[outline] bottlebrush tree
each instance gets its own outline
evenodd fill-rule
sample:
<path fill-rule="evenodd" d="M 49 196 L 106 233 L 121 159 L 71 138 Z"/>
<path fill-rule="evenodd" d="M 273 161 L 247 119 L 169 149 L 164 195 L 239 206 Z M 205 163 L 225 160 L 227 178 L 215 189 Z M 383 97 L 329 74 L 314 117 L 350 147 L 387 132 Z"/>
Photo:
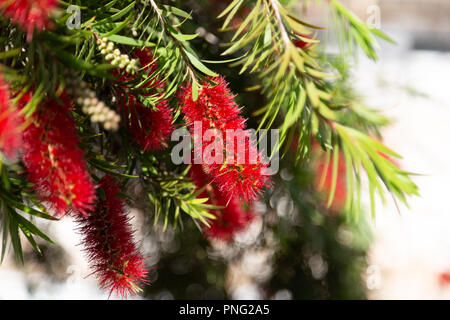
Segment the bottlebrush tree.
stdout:
<path fill-rule="evenodd" d="M 154 0 L 59 1 L 55 0 L 0 0 L 0 217 L 2 225 L 2 261 L 10 243 L 18 261 L 24 264 L 22 245 L 25 240 L 40 254 L 39 238 L 52 243 L 52 239 L 36 226 L 36 219 L 58 220 L 71 218 L 77 223 L 86 255 L 101 288 L 123 297 L 138 293 L 148 281 L 145 257 L 134 234 L 129 209 L 139 205 L 145 216 L 164 227 L 182 228 L 184 220 L 191 219 L 199 229 L 186 228 L 186 232 L 202 232 L 208 240 L 229 241 L 255 219 L 252 204 L 268 200 L 274 192 L 287 187 L 300 216 L 303 201 L 323 215 L 341 213 L 346 224 L 356 223 L 361 211 L 361 192 L 368 192 L 374 214 L 376 193 L 383 199 L 387 191 L 406 204 L 408 196 L 417 194 L 417 188 L 406 171 L 400 169 L 394 159 L 400 156 L 380 142 L 379 128 L 388 122 L 385 118 L 364 105 L 352 88 L 348 73 L 351 52 L 360 47 L 369 58 L 377 60 L 377 38 L 392 41 L 379 30 L 371 28 L 336 0 L 322 2 L 323 9 L 331 11 L 337 26 L 334 30 L 343 50 L 340 54 L 329 54 L 320 39 L 323 28 L 308 23 L 289 5 L 294 1 L 260 0 L 208 1 Z M 292 180 L 289 185 L 297 183 L 297 189 L 285 185 L 278 172 L 273 177 L 264 173 L 269 165 L 255 142 L 237 135 L 230 144 L 212 133 L 228 131 L 242 132 L 252 129 L 279 129 L 279 143 L 270 155 L 281 157 L 282 167 L 297 168 L 295 176 L 315 172 L 316 178 L 306 181 Z M 193 139 L 185 154 L 192 163 L 173 163 L 174 144 L 172 135 L 177 129 Z M 146 199 L 141 203 L 125 191 L 134 182 Z M 202 7 L 217 13 L 217 20 L 199 15 Z M 282 239 L 286 234 L 275 232 L 280 228 L 272 223 L 266 224 Z M 235 160 L 240 156 L 255 158 L 254 162 Z M 201 123 L 201 130 L 196 130 L 195 123 Z M 223 24 L 218 28 L 212 27 L 219 21 Z M 293 189 L 303 194 L 297 198 Z M 367 189 L 360 186 L 367 180 Z"/>

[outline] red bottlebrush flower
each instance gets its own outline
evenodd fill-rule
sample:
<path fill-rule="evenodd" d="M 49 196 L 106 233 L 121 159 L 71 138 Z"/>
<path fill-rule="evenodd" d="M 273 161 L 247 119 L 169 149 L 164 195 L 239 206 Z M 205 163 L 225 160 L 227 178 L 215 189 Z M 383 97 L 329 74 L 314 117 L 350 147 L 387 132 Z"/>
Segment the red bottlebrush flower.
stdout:
<path fill-rule="evenodd" d="M 228 164 L 221 168 L 221 165 L 216 165 L 210 166 L 209 171 L 210 176 L 214 177 L 214 181 L 218 186 L 221 192 L 229 199 L 236 197 L 242 199 L 248 203 L 250 203 L 259 196 L 263 187 L 270 187 L 271 185 L 269 177 L 263 174 L 263 170 L 268 166 L 260 162 L 255 164 Z"/>
<path fill-rule="evenodd" d="M 199 198 L 209 198 L 208 203 L 218 206 L 225 207 L 222 209 L 210 211 L 217 218 L 211 221 L 209 227 L 205 228 L 205 232 L 208 237 L 228 241 L 230 241 L 235 234 L 245 229 L 253 219 L 254 215 L 249 211 L 243 210 L 237 198 L 232 198 L 231 200 L 217 188 L 215 184 L 211 182 L 209 177 L 203 170 L 201 165 L 192 165 L 191 170 L 191 175 L 198 188 L 202 188 L 206 185 L 208 185 L 205 189 L 199 196 Z"/>
<path fill-rule="evenodd" d="M 139 60 L 140 64 L 145 72 L 150 76 L 152 74 L 156 71 L 158 67 L 158 63 L 151 49 L 149 47 L 144 49 L 138 49 L 134 51 L 134 56 Z M 160 89 L 165 87 L 167 84 L 158 77 L 155 77 L 150 81 L 143 85 L 143 88 L 148 89 L 155 89 L 159 88 Z"/>
<path fill-rule="evenodd" d="M 129 131 L 133 138 L 143 151 L 155 151 L 162 150 L 167 147 L 167 140 L 169 139 L 174 128 L 172 124 L 173 118 L 173 113 L 166 100 L 161 100 L 156 104 L 157 111 L 145 106 L 137 100 L 126 85 L 120 85 L 123 90 L 127 91 L 127 96 L 122 92 L 118 93 L 120 104 L 125 119 L 128 119 L 127 124 Z M 135 50 L 134 54 L 139 60 L 145 71 L 150 75 L 156 70 L 158 66 L 153 54 L 149 49 L 144 50 Z M 154 95 L 156 89 L 160 89 L 165 86 L 165 82 L 156 77 L 141 86 L 139 95 L 146 96 Z M 127 81 L 131 81 L 137 77 L 128 73 L 122 73 L 118 80 L 123 82 Z"/>
<path fill-rule="evenodd" d="M 192 97 L 192 88 L 190 84 L 183 88 L 180 95 L 180 102 L 182 111 L 185 115 L 188 125 L 192 128 L 195 122 L 202 122 L 202 130 L 213 129 L 218 129 L 224 132 L 226 129 L 237 130 L 245 128 L 245 119 L 240 116 L 240 109 L 234 100 L 235 96 L 231 92 L 226 81 L 220 77 L 210 79 L 218 85 L 204 82 L 199 90 L 198 98 L 195 102 Z"/>
<path fill-rule="evenodd" d="M 52 0 L 0 0 L 0 8 L 5 16 L 9 18 L 27 32 L 27 40 L 30 41 L 33 35 L 35 29 L 40 30 L 51 28 L 53 25 L 48 15 L 53 11 L 58 8 L 58 0 Z"/>
<path fill-rule="evenodd" d="M 203 136 L 207 129 L 217 129 L 223 144 L 222 157 L 223 163 L 219 163 L 207 161 L 204 167 L 222 193 L 229 199 L 239 197 L 249 203 L 260 194 L 262 187 L 270 187 L 270 181 L 268 176 L 264 174 L 264 170 L 268 165 L 262 158 L 253 142 L 248 139 L 244 133 L 245 125 L 245 120 L 240 114 L 240 109 L 234 101 L 234 97 L 223 77 L 210 79 L 218 85 L 204 83 L 199 92 L 198 98 L 195 102 L 192 97 L 192 89 L 189 85 L 183 89 L 180 95 L 180 100 L 187 122 L 196 141 L 201 141 L 202 146 L 201 150 L 203 155 L 206 148 L 210 145 L 210 141 L 203 141 Z M 235 135 L 233 143 L 229 146 L 226 135 L 231 132 Z M 197 137 L 196 127 L 201 127 L 202 137 Z M 229 154 L 233 155 L 233 159 L 227 159 Z M 196 159 L 201 155 L 196 154 Z M 212 157 L 216 155 L 214 150 Z M 243 147 L 239 144 L 243 142 Z"/>
<path fill-rule="evenodd" d="M 17 153 L 22 146 L 21 131 L 21 125 L 23 121 L 17 110 L 11 105 L 8 85 L 4 81 L 0 75 L 0 150 L 12 160 L 16 160 Z"/>
<path fill-rule="evenodd" d="M 137 249 L 136 245 L 133 241 L 133 231 L 131 230 L 130 219 L 125 213 L 123 200 L 118 197 L 120 190 L 114 179 L 110 176 L 106 176 L 100 181 L 99 186 L 104 192 L 105 198 L 98 201 L 95 210 L 87 217 L 82 217 L 78 218 L 79 230 L 83 237 L 82 243 L 87 254 L 93 273 L 98 277 L 101 288 L 109 290 L 111 295 L 113 293 L 125 299 L 129 294 L 135 294 L 140 290 L 139 285 L 147 282 L 146 277 L 147 271 L 144 258 Z"/>
<path fill-rule="evenodd" d="M 158 110 L 153 110 L 139 103 L 129 107 L 133 109 L 130 114 L 129 130 L 134 139 L 143 151 L 153 151 L 162 150 L 167 147 L 167 141 L 171 134 L 174 128 L 172 124 L 173 118 L 172 111 L 165 100 L 164 100 L 157 104 Z"/>
<path fill-rule="evenodd" d="M 124 114 L 124 118 L 129 120 L 126 123 L 129 131 L 134 140 L 144 152 L 162 150 L 168 146 L 167 141 L 169 139 L 174 128 L 172 123 L 173 119 L 172 111 L 166 100 L 161 100 L 157 105 L 158 110 L 154 110 L 137 101 L 135 97 L 129 95 L 127 104 L 125 95 L 120 95 L 121 107 Z"/>
<path fill-rule="evenodd" d="M 254 215 L 249 211 L 244 211 L 241 207 L 236 197 L 227 203 L 224 197 L 216 201 L 215 205 L 221 206 L 225 206 L 225 208 L 220 210 L 216 210 L 212 212 L 217 218 L 210 223 L 210 227 L 205 230 L 207 236 L 211 239 L 219 239 L 227 241 L 231 241 L 233 236 L 239 232 L 243 231 L 250 223 L 254 219 Z"/>
<path fill-rule="evenodd" d="M 339 152 L 337 171 L 337 176 L 333 202 L 331 205 L 331 209 L 336 212 L 341 211 L 345 204 L 347 196 L 347 180 L 346 171 L 347 173 L 346 163 L 343 154 Z M 333 163 L 332 159 L 326 166 L 326 161 L 324 156 L 319 158 L 318 163 L 316 169 L 316 178 L 315 185 L 317 190 L 324 193 L 326 196 L 325 201 L 328 201 L 328 197 L 331 191 L 333 182 Z"/>
<path fill-rule="evenodd" d="M 83 151 L 79 149 L 79 139 L 76 133 L 75 123 L 68 113 L 70 104 L 64 93 L 60 98 L 63 102 L 62 106 L 53 100 L 45 102 L 33 116 L 34 120 L 23 133 L 24 147 L 23 160 L 28 173 L 28 178 L 33 184 L 38 195 L 42 200 L 50 203 L 58 215 L 63 215 L 70 209 L 85 216 L 93 208 L 96 198 L 95 188 L 88 173 Z M 18 103 L 23 107 L 30 99 L 30 94 L 25 94 Z"/>
<path fill-rule="evenodd" d="M 233 143 L 230 145 L 225 141 L 225 152 L 223 156 L 226 162 L 225 165 L 215 163 L 207 166 L 208 173 L 214 178 L 214 182 L 218 185 L 220 191 L 230 199 L 237 197 L 242 199 L 248 203 L 259 196 L 263 187 L 270 187 L 271 183 L 269 177 L 263 173 L 267 169 L 268 164 L 262 157 L 258 151 L 255 142 L 243 136 L 241 138 L 237 133 Z M 232 163 L 228 162 L 226 158 L 226 154 L 232 154 L 234 159 Z M 242 146 L 238 144 L 243 142 Z"/>

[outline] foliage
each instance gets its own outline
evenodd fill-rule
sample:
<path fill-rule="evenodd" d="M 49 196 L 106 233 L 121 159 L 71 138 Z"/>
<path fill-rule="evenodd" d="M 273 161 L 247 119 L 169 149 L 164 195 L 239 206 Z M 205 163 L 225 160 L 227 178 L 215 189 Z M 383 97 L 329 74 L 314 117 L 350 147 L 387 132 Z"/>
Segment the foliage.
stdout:
<path fill-rule="evenodd" d="M 256 1 L 252 10 L 242 22 L 232 38 L 229 47 L 222 55 L 231 54 L 243 49 L 250 48 L 234 65 L 242 65 L 240 72 L 257 72 L 262 82 L 257 88 L 267 97 L 267 104 L 254 114 L 263 116 L 258 128 L 272 126 L 277 117 L 282 118 L 280 126 L 280 143 L 289 148 L 293 139 L 297 139 L 297 160 L 304 160 L 309 154 L 312 137 L 320 143 L 324 149 L 333 152 L 333 168 L 337 168 L 337 155 L 340 149 L 344 151 L 349 174 L 348 185 L 350 190 L 347 207 L 357 206 L 355 212 L 359 212 L 360 204 L 352 202 L 354 191 L 360 195 L 360 179 L 363 166 L 367 174 L 373 215 L 375 190 L 384 200 L 384 190 L 379 180 L 383 183 L 387 190 L 406 203 L 405 195 L 418 194 L 416 185 L 410 180 L 410 173 L 398 169 L 383 153 L 395 158 L 401 157 L 372 138 L 365 131 L 342 119 L 355 114 L 363 123 L 379 125 L 379 118 L 362 106 L 353 95 L 340 85 L 347 75 L 330 63 L 334 58 L 323 53 L 319 53 L 309 47 L 299 49 L 294 42 L 299 40 L 314 45 L 320 41 L 310 36 L 313 30 L 320 30 L 320 27 L 309 24 L 294 16 L 276 0 Z M 332 0 L 330 4 L 343 25 L 351 28 L 337 34 L 348 37 L 348 42 L 359 44 L 370 58 L 376 59 L 375 47 L 376 43 L 371 33 L 386 39 L 390 39 L 379 30 L 371 29 L 336 0 Z M 226 18 L 222 27 L 225 28 L 245 1 L 235 0 L 220 15 Z M 329 204 L 333 199 L 333 191 L 330 195 Z"/>

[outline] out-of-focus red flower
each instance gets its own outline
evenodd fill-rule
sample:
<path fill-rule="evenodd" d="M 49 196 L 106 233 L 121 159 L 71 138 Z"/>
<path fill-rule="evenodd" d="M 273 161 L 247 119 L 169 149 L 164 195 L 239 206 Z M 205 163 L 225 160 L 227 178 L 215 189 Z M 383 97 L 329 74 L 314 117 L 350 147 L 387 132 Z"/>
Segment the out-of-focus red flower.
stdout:
<path fill-rule="evenodd" d="M 244 211 L 240 205 L 238 199 L 234 198 L 227 202 L 226 203 L 225 198 L 220 198 L 223 199 L 214 204 L 216 205 L 226 207 L 221 210 L 215 210 L 212 212 L 217 218 L 211 222 L 210 227 L 205 230 L 208 237 L 212 239 L 219 239 L 227 241 L 231 241 L 234 235 L 244 230 L 254 218 L 252 211 Z"/>
<path fill-rule="evenodd" d="M 63 103 L 59 104 L 54 100 L 47 101 L 39 106 L 39 110 L 34 113 L 32 122 L 23 133 L 24 149 L 23 159 L 28 175 L 29 181 L 33 183 L 36 191 L 41 200 L 48 202 L 58 215 L 64 215 L 71 209 L 77 213 L 87 216 L 89 211 L 93 209 L 96 198 L 95 188 L 89 175 L 84 157 L 84 153 L 79 147 L 79 139 L 76 133 L 75 123 L 69 114 L 70 102 L 64 94 L 59 97 Z M 19 106 L 23 107 L 31 99 L 31 95 L 27 93 L 19 100 Z"/>
<path fill-rule="evenodd" d="M 200 156 L 196 151 L 195 158 L 206 155 L 213 160 L 216 156 L 216 147 L 211 155 L 205 153 L 212 143 L 218 144 L 217 149 L 221 150 L 222 156 L 217 158 L 223 162 L 207 161 L 202 159 L 205 170 L 228 200 L 237 197 L 249 202 L 255 199 L 260 193 L 262 188 L 270 186 L 270 180 L 264 171 L 268 166 L 252 141 L 241 134 L 245 128 L 245 120 L 240 114 L 240 107 L 234 102 L 234 97 L 223 77 L 209 79 L 215 84 L 204 82 L 199 92 L 197 100 L 193 101 L 192 92 L 192 87 L 188 85 L 182 89 L 180 96 L 181 108 L 195 141 L 199 141 L 202 145 Z M 204 141 L 206 130 L 217 130 L 219 140 Z M 197 136 L 196 128 L 201 126 L 201 137 Z M 231 141 L 227 136 L 230 132 L 235 136 Z M 232 159 L 227 155 L 233 155 Z"/>
<path fill-rule="evenodd" d="M 229 199 L 237 197 L 240 198 L 249 203 L 256 199 L 261 194 L 263 187 L 270 187 L 271 183 L 269 177 L 262 172 L 267 166 L 267 164 L 263 163 L 260 158 L 257 163 L 243 164 L 228 164 L 224 165 L 218 164 L 209 165 L 208 172 L 223 194 Z"/>
<path fill-rule="evenodd" d="M 77 219 L 79 226 L 79 230 L 83 238 L 82 242 L 94 273 L 97 277 L 101 287 L 125 299 L 129 294 L 135 294 L 140 290 L 139 286 L 147 282 L 146 278 L 147 270 L 145 266 L 145 259 L 138 250 L 136 245 L 133 240 L 133 233 L 130 223 L 130 219 L 125 212 L 123 200 L 119 196 L 120 190 L 115 180 L 110 176 L 106 176 L 100 181 L 99 186 L 103 191 L 105 197 L 98 201 L 94 211 L 87 217 L 81 217 Z"/>
<path fill-rule="evenodd" d="M 316 142 L 313 146 L 313 151 L 319 155 L 315 164 L 316 176 L 315 187 L 317 190 L 325 195 L 325 201 L 327 201 L 332 188 L 333 181 L 332 177 L 333 171 L 333 160 L 331 159 L 327 167 L 326 162 L 326 157 L 318 144 Z M 340 151 L 338 159 L 337 177 L 334 198 L 331 207 L 332 211 L 337 212 L 341 211 L 345 204 L 347 197 L 347 169 L 344 155 Z M 395 160 L 391 157 L 378 149 L 377 153 L 394 164 L 397 165 Z M 371 137 L 376 141 L 380 142 L 377 138 Z"/>
<path fill-rule="evenodd" d="M 0 74 L 0 150 L 13 161 L 15 161 L 18 152 L 22 145 L 22 140 L 21 125 L 23 120 L 16 109 L 12 105 L 10 99 L 10 95 L 8 86 Z"/>
<path fill-rule="evenodd" d="M 448 286 L 450 283 L 450 272 L 444 272 L 439 274 L 438 279 L 440 286 Z"/>
<path fill-rule="evenodd" d="M 31 41 L 33 34 L 35 30 L 44 30 L 53 27 L 53 24 L 49 17 L 52 11 L 58 8 L 58 0 L 0 0 L 0 9 L 5 16 L 9 18 L 27 32 L 27 40 Z"/>
<path fill-rule="evenodd" d="M 208 203 L 217 206 L 224 207 L 223 209 L 211 210 L 211 213 L 217 218 L 211 221 L 209 227 L 205 227 L 205 232 L 208 238 L 213 239 L 219 239 L 227 241 L 230 241 L 236 233 L 243 231 L 255 217 L 251 211 L 243 209 L 237 197 L 230 199 L 217 188 L 215 184 L 211 182 L 209 177 L 203 170 L 202 166 L 193 164 L 191 168 L 191 175 L 198 188 L 200 189 L 207 185 L 204 191 L 199 196 L 199 198 L 209 198 Z"/>
<path fill-rule="evenodd" d="M 331 160 L 327 166 L 326 162 L 326 158 L 324 154 L 321 154 L 318 158 L 316 165 L 315 163 L 316 173 L 315 188 L 320 192 L 324 193 L 324 201 L 328 201 L 328 197 L 332 191 L 333 179 L 333 161 Z M 335 189 L 333 201 L 331 205 L 332 211 L 337 212 L 341 211 L 345 204 L 347 196 L 347 178 L 346 163 L 343 154 L 339 152 L 337 171 L 337 176 Z M 319 150 L 321 148 L 315 145 L 315 150 Z M 321 153 L 321 151 L 315 151 Z"/>
<path fill-rule="evenodd" d="M 159 100 L 155 110 L 142 104 L 130 91 L 127 84 L 120 84 L 120 82 L 125 82 L 135 80 L 136 76 L 129 73 L 123 72 L 118 79 L 120 87 L 127 92 L 126 96 L 123 92 L 118 92 L 120 106 L 129 131 L 134 140 L 143 151 L 157 151 L 162 150 L 167 147 L 167 143 L 174 128 L 173 123 L 173 113 L 169 105 L 167 100 Z M 145 72 L 150 75 L 157 69 L 158 65 L 150 49 L 135 50 L 134 55 L 139 61 Z M 146 96 L 157 95 L 156 89 L 160 89 L 165 87 L 165 82 L 160 80 L 159 77 L 153 77 L 151 80 L 141 86 L 138 94 L 144 97 Z"/>

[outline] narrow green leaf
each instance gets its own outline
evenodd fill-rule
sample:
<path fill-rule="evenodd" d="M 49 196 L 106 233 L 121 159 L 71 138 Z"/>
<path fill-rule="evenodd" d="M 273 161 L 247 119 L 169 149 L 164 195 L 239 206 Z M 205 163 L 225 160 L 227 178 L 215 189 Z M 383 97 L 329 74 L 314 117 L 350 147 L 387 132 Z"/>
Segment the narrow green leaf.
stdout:
<path fill-rule="evenodd" d="M 51 243 L 54 243 L 54 241 L 39 229 L 33 224 L 29 221 L 17 213 L 13 211 L 12 214 L 12 218 L 16 220 L 18 225 L 22 225 L 28 229 L 28 230 L 34 234 L 39 236 L 45 240 Z"/>
<path fill-rule="evenodd" d="M 136 39 L 120 35 L 115 34 L 113 35 L 107 36 L 107 39 L 113 42 L 131 46 L 144 47 L 155 47 L 155 44 L 151 42 Z"/>
<path fill-rule="evenodd" d="M 196 68 L 200 71 L 207 75 L 214 77 L 215 77 L 219 76 L 214 72 L 208 68 L 192 53 L 188 51 L 185 51 L 186 54 L 189 60 L 193 65 Z"/>

